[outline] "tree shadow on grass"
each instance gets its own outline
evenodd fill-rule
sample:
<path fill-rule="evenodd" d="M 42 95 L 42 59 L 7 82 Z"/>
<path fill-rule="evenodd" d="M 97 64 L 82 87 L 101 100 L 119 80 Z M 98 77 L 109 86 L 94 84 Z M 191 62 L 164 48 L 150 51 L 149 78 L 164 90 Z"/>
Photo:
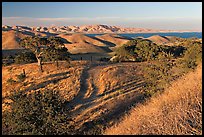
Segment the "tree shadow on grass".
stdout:
<path fill-rule="evenodd" d="M 130 97 L 127 101 L 118 103 L 116 108 L 109 110 L 109 111 L 104 113 L 98 117 L 91 121 L 86 122 L 78 129 L 77 134 L 82 135 L 98 135 L 103 134 L 104 130 L 109 127 L 118 122 L 119 122 L 120 118 L 124 116 L 126 113 L 128 111 L 134 106 L 141 103 L 145 101 L 143 93 L 139 95 L 134 95 L 131 99 Z M 112 122 L 112 124 L 109 123 Z M 99 109 L 101 108 L 96 108 Z"/>
<path fill-rule="evenodd" d="M 61 80 L 65 79 L 71 76 L 67 75 L 69 76 L 66 75 L 70 73 L 68 72 L 62 72 L 64 73 L 50 74 L 49 76 L 45 77 L 46 79 L 51 78 L 53 79 L 45 81 L 44 81 L 35 85 L 36 84 L 29 86 L 31 87 L 25 88 L 27 89 L 22 90 L 22 92 L 26 92 L 31 90 L 35 90 L 46 87 L 48 85 L 52 83 L 55 84 Z"/>

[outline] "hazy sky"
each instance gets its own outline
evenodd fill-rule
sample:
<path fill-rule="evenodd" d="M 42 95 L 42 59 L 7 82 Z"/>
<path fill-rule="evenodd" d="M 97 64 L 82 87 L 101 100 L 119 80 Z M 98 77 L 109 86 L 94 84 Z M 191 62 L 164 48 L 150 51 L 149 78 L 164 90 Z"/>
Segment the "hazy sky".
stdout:
<path fill-rule="evenodd" d="M 50 26 L 52 25 L 59 26 L 78 25 L 76 26 L 85 25 L 100 24 L 113 25 L 125 27 L 134 27 L 141 28 L 160 29 L 183 30 L 195 30 L 202 31 L 202 2 L 152 2 L 154 3 L 149 2 L 2 2 L 2 25 L 16 25 L 39 26 Z"/>

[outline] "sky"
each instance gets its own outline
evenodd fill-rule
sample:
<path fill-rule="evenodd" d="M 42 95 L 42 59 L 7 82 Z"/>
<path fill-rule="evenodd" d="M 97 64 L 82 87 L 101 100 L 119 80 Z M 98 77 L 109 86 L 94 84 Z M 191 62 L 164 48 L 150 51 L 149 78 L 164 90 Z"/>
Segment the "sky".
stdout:
<path fill-rule="evenodd" d="M 16 25 L 37 26 L 65 26 L 74 25 L 78 26 L 85 25 L 92 25 L 99 24 L 112 25 L 124 27 L 149 28 L 152 29 L 175 30 L 191 30 L 202 31 L 202 2 L 2 2 L 2 25 Z"/>

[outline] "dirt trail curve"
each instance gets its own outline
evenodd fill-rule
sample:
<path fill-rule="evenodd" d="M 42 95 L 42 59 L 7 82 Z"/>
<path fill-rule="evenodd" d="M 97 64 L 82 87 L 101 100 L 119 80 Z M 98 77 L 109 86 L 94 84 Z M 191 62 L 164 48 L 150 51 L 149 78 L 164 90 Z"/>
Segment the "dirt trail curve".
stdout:
<path fill-rule="evenodd" d="M 103 106 L 108 102 L 113 100 L 115 97 L 124 96 L 130 93 L 137 92 L 141 89 L 144 84 L 144 82 L 141 77 L 138 77 L 133 80 L 129 81 L 128 81 L 121 86 L 117 86 L 112 89 L 108 90 L 107 90 L 102 94 L 98 94 L 99 88 L 101 88 L 97 86 L 97 77 L 98 79 L 100 73 L 99 72 L 104 68 L 110 66 L 124 66 L 128 65 L 128 63 L 112 64 L 102 63 L 104 64 L 93 63 L 85 67 L 81 76 L 81 87 L 79 92 L 75 97 L 74 99 L 69 102 L 68 106 L 70 110 L 70 117 L 74 118 L 77 125 L 80 125 L 81 123 L 89 121 L 91 119 L 100 115 L 100 113 L 103 113 L 107 110 Z M 99 110 L 102 106 L 103 108 L 104 109 Z M 93 117 L 92 113 L 93 114 L 95 115 Z"/>

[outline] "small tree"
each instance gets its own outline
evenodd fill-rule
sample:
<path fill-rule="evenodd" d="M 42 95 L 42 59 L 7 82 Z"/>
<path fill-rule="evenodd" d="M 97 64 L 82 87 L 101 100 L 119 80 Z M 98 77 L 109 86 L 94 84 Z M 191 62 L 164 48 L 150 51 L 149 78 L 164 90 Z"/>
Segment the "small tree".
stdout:
<path fill-rule="evenodd" d="M 54 37 L 49 37 L 48 40 L 48 46 L 45 53 L 46 53 L 46 57 L 50 59 L 52 61 L 56 62 L 56 66 L 58 67 L 59 66 L 58 63 L 59 60 L 69 60 L 70 56 L 69 55 L 68 49 L 65 47 L 63 42 L 60 38 Z"/>
<path fill-rule="evenodd" d="M 20 41 L 20 45 L 25 48 L 31 50 L 35 55 L 38 62 L 39 70 L 41 72 L 43 72 L 42 65 L 42 56 L 44 52 L 45 45 L 47 42 L 48 41 L 44 38 L 36 37 L 36 36 L 34 37 L 26 37 Z"/>
<path fill-rule="evenodd" d="M 161 50 L 161 46 L 159 46 L 152 42 L 147 40 L 132 40 L 128 42 L 127 43 L 120 47 L 116 50 L 117 57 L 122 61 L 127 60 L 132 60 L 141 62 L 142 61 L 147 61 L 154 60 Z"/>
<path fill-rule="evenodd" d="M 48 59 L 52 61 L 56 61 L 57 63 L 57 68 L 58 66 L 58 60 L 62 60 L 63 59 L 68 60 L 69 56 L 69 54 L 68 49 L 64 46 L 63 41 L 59 38 L 51 37 L 47 38 L 33 37 L 26 37 L 20 41 L 20 44 L 21 46 L 31 50 L 35 55 L 38 62 L 38 64 L 40 72 L 44 71 L 43 70 L 42 67 L 42 63 L 43 59 Z"/>

